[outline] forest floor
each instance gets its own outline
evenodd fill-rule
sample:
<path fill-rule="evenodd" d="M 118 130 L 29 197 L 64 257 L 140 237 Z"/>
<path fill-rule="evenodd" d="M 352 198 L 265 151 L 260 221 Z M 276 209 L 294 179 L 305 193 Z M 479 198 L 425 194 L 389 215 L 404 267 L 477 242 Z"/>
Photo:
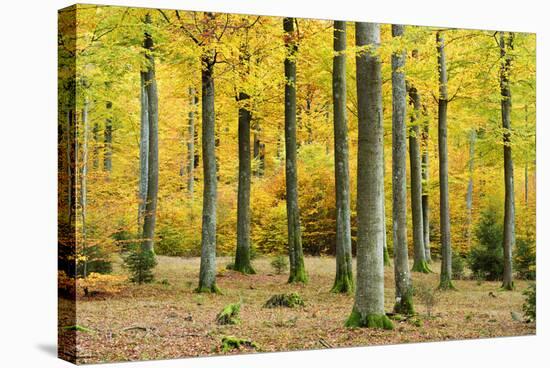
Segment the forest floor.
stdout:
<path fill-rule="evenodd" d="M 527 287 L 529 282 L 517 281 L 515 291 L 501 291 L 499 282 L 464 280 L 454 281 L 458 291 L 435 292 L 436 302 L 430 317 L 421 301 L 415 296 L 416 316 L 402 321 L 394 321 L 394 330 L 353 329 L 345 328 L 344 323 L 353 306 L 353 295 L 338 295 L 330 292 L 334 275 L 334 259 L 329 257 L 306 257 L 306 267 L 310 280 L 307 285 L 290 285 L 286 283 L 288 274 L 277 275 L 270 266 L 270 258 L 260 258 L 252 262 L 258 274 L 247 276 L 224 268 L 232 260 L 227 257 L 219 257 L 217 283 L 223 293 L 219 295 L 198 294 L 194 292 L 198 280 L 199 258 L 159 257 L 155 271 L 156 283 L 136 286 L 129 283 L 115 295 L 79 296 L 77 306 L 77 324 L 89 331 L 68 331 L 60 327 L 59 333 L 68 338 L 76 336 L 78 363 L 84 363 L 175 358 L 260 351 L 265 352 L 419 342 L 526 335 L 536 334 L 535 324 L 516 320 L 511 316 L 512 312 L 522 315 L 523 292 Z M 305 302 L 305 307 L 268 309 L 262 306 L 273 294 L 299 292 Z M 225 305 L 242 301 L 239 325 L 217 326 L 215 318 Z M 221 341 L 224 336 L 233 336 L 250 340 L 257 344 L 257 348 L 245 347 L 222 353 Z M 385 267 L 386 311 L 392 311 L 394 299 L 394 284 L 393 267 Z M 438 273 L 426 274 L 413 273 L 413 283 L 436 288 L 438 283 Z M 60 300 L 60 313 L 70 310 L 69 301 Z M 431 268 L 439 271 L 439 263 L 434 263 Z M 123 272 L 117 267 L 114 272 Z"/>

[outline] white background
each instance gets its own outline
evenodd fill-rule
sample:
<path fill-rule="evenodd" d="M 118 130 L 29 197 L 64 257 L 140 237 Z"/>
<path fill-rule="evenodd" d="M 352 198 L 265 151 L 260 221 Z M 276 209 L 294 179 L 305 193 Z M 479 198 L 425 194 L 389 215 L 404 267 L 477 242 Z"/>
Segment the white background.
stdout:
<path fill-rule="evenodd" d="M 64 367 L 70 365 L 55 358 L 56 334 L 56 159 L 56 89 L 57 9 L 72 4 L 63 0 L 3 0 L 0 15 L 0 245 L 0 365 L 4 367 Z M 224 2 L 209 0 L 119 0 L 104 2 L 110 4 L 203 10 L 335 19 L 537 32 L 538 100 L 537 112 L 538 162 L 537 179 L 538 233 L 538 333 L 536 337 L 523 337 L 331 350 L 148 362 L 110 365 L 114 367 L 220 367 L 270 367 L 301 366 L 331 367 L 351 364 L 359 366 L 456 367 L 533 367 L 548 366 L 549 351 L 548 300 L 545 290 L 548 284 L 548 227 L 549 200 L 548 187 L 549 130 L 545 120 L 548 114 L 550 47 L 549 13 L 544 1 L 466 0 L 443 1 L 421 0 L 365 1 L 337 0 L 332 2 L 317 0 L 233 0 Z"/>

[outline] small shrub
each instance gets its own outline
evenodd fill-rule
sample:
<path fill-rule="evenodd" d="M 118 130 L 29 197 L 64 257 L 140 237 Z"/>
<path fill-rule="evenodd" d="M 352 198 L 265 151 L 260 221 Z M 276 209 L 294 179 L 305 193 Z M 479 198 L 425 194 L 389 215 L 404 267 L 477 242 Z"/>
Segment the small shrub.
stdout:
<path fill-rule="evenodd" d="M 502 279 L 503 269 L 503 248 L 502 250 L 503 234 L 502 221 L 499 221 L 494 210 L 490 209 L 482 213 L 480 221 L 475 229 L 475 233 L 477 240 L 477 244 L 471 249 L 468 260 L 469 266 L 473 273 L 478 275 L 489 281 L 494 281 Z"/>
<path fill-rule="evenodd" d="M 154 251 L 145 250 L 140 246 L 133 246 L 131 250 L 124 256 L 124 264 L 129 270 L 131 275 L 129 281 L 140 284 L 145 283 L 150 283 L 154 280 L 154 276 L 152 270 L 156 265 L 157 263 Z"/>
<path fill-rule="evenodd" d="M 278 255 L 271 261 L 271 265 L 274 269 L 277 274 L 281 274 L 287 270 L 289 265 L 288 266 L 288 261 L 286 257 L 282 255 Z"/>
<path fill-rule="evenodd" d="M 465 274 L 465 266 L 466 262 L 464 257 L 457 253 L 454 253 L 452 257 L 452 275 L 453 279 L 457 279 L 459 280 L 464 278 Z"/>
<path fill-rule="evenodd" d="M 413 286 L 413 295 L 417 297 L 425 307 L 427 316 L 430 317 L 434 307 L 437 303 L 436 290 L 435 290 L 427 285 L 423 283 Z"/>
<path fill-rule="evenodd" d="M 526 298 L 524 303 L 522 307 L 524 314 L 528 322 L 536 321 L 536 284 L 532 284 L 522 293 Z"/>
<path fill-rule="evenodd" d="M 529 280 L 536 280 L 536 250 L 534 241 L 521 238 L 517 238 L 516 245 L 514 257 L 514 267 L 517 272 L 519 278 Z"/>
<path fill-rule="evenodd" d="M 84 265 L 86 262 L 86 270 L 87 274 L 95 273 L 106 274 L 110 274 L 112 271 L 112 264 L 109 253 L 97 245 L 87 247 L 85 251 L 79 259 L 77 263 L 77 276 L 82 277 L 84 276 Z"/>
<path fill-rule="evenodd" d="M 241 304 L 239 303 L 233 303 L 225 306 L 221 312 L 217 314 L 216 319 L 216 323 L 220 325 L 234 325 L 240 323 L 239 315 Z"/>
<path fill-rule="evenodd" d="M 155 242 L 155 249 L 156 253 L 160 255 L 173 256 L 185 256 L 189 253 L 184 246 L 185 242 L 185 238 L 181 232 L 171 227 L 167 226 L 162 226 L 157 230 L 158 241 Z"/>
<path fill-rule="evenodd" d="M 119 292 L 123 287 L 128 277 L 121 275 L 108 275 L 96 273 L 91 273 L 85 278 L 81 278 L 77 279 L 77 284 L 78 290 L 82 291 L 85 296 L 92 296 L 98 294 L 115 294 Z"/>
<path fill-rule="evenodd" d="M 221 350 L 225 353 L 235 349 L 240 349 L 242 346 L 254 349 L 259 349 L 258 345 L 252 341 L 247 339 L 238 338 L 233 336 L 224 336 L 221 341 Z"/>
<path fill-rule="evenodd" d="M 274 295 L 265 303 L 264 307 L 268 308 L 283 307 L 293 308 L 299 306 L 304 306 L 305 304 L 303 300 L 299 294 L 294 292 L 289 294 L 280 294 Z"/>

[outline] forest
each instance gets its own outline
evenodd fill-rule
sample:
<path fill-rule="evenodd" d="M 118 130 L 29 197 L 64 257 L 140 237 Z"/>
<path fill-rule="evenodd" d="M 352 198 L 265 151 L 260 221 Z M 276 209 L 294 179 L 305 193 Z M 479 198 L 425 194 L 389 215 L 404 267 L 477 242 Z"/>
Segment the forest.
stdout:
<path fill-rule="evenodd" d="M 534 334 L 536 289 L 536 35 L 512 32 L 91 5 L 76 5 L 59 11 L 58 58 L 58 152 L 59 356 L 78 363 L 167 358 L 260 351 L 279 351 Z"/>

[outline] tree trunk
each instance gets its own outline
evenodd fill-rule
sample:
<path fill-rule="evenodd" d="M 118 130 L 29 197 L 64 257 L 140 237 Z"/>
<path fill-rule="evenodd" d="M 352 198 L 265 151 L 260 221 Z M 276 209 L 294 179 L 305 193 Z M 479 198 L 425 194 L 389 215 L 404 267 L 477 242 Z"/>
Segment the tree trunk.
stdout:
<path fill-rule="evenodd" d="M 84 258 L 83 263 L 83 277 L 86 278 L 88 274 L 87 265 L 88 265 L 87 256 L 87 183 L 88 161 L 88 102 L 86 96 L 84 99 L 81 120 L 82 118 L 82 144 L 81 151 L 82 151 L 80 179 L 80 200 L 81 228 L 81 238 Z"/>
<path fill-rule="evenodd" d="M 422 207 L 423 239 L 425 254 L 426 263 L 431 263 L 430 236 L 430 219 L 429 196 L 429 127 L 429 123 L 424 115 L 423 118 L 424 122 L 422 132 L 423 143 L 422 162 Z M 418 98 L 421 98 L 417 91 Z"/>
<path fill-rule="evenodd" d="M 336 273 L 332 292 L 347 293 L 353 291 L 354 287 L 352 264 L 351 241 L 350 207 L 349 172 L 349 156 L 347 126 L 346 97 L 346 21 L 334 21 L 334 50 L 335 54 L 333 58 L 333 77 L 332 86 L 333 90 L 334 136 L 335 185 L 336 195 Z"/>
<path fill-rule="evenodd" d="M 148 106 L 147 91 L 145 82 L 146 78 L 146 72 L 140 72 L 141 82 L 141 94 L 140 98 L 141 106 L 140 133 L 140 166 L 139 189 L 138 221 L 138 229 L 143 229 L 143 222 L 147 200 L 148 174 L 149 137 L 149 123 Z"/>
<path fill-rule="evenodd" d="M 214 66 L 214 59 L 212 55 L 212 51 L 206 51 L 202 58 L 202 146 L 204 183 L 203 196 L 202 225 L 201 259 L 198 292 L 219 292 L 215 281 L 216 273 L 216 224 L 217 218 L 216 214 L 217 206 L 217 168 L 215 149 L 216 145 L 215 130 L 214 78 L 213 80 Z"/>
<path fill-rule="evenodd" d="M 468 249 L 471 249 L 472 237 L 472 227 L 473 219 L 472 221 L 473 201 L 473 182 L 474 168 L 475 146 L 477 134 L 475 129 L 471 129 L 469 136 L 469 155 L 468 168 L 469 176 L 467 192 L 466 198 L 467 220 L 467 241 Z"/>
<path fill-rule="evenodd" d="M 99 124 L 95 121 L 92 132 L 93 136 L 93 150 L 92 154 L 93 156 L 92 161 L 92 165 L 93 169 L 98 169 L 99 167 Z"/>
<path fill-rule="evenodd" d="M 188 117 L 187 145 L 187 166 L 186 170 L 187 178 L 187 191 L 191 200 L 193 198 L 194 190 L 195 147 L 194 143 L 195 141 L 195 120 L 197 101 L 196 92 L 194 87 L 189 87 L 189 93 L 190 103 Z"/>
<path fill-rule="evenodd" d="M 357 273 L 355 303 L 351 314 L 346 323 L 347 326 L 359 326 L 392 329 L 392 324 L 385 314 L 384 307 L 383 214 L 382 196 L 384 183 L 383 176 L 383 135 L 381 63 L 378 51 L 380 40 L 380 24 L 357 22 L 356 27 L 356 44 L 359 49 L 356 58 L 356 68 L 358 115 L 357 222 Z"/>
<path fill-rule="evenodd" d="M 412 288 L 408 262 L 407 227 L 407 221 L 406 217 L 407 209 L 406 161 L 407 149 L 406 138 L 407 134 L 406 127 L 406 87 L 404 70 L 406 59 L 406 50 L 400 50 L 393 53 L 391 57 L 392 75 L 392 206 L 394 261 L 395 287 L 395 295 L 396 301 L 394 307 L 395 313 L 408 314 L 413 314 Z M 404 31 L 404 25 L 392 25 L 392 38 L 402 38 Z"/>
<path fill-rule="evenodd" d="M 248 94 L 240 92 L 237 98 L 240 104 L 239 108 L 238 123 L 238 140 L 239 162 L 238 191 L 237 216 L 237 245 L 234 266 L 234 270 L 247 274 L 254 274 L 255 272 L 250 262 L 250 198 L 251 174 L 250 129 L 252 114 L 248 105 L 250 98 Z"/>
<path fill-rule="evenodd" d="M 447 85 L 447 71 L 446 67 L 444 37 L 441 32 L 437 32 L 436 38 L 438 58 L 439 80 L 438 122 L 438 139 L 439 161 L 440 201 L 440 224 L 441 256 L 442 260 L 441 264 L 440 283 L 439 288 L 443 290 L 448 289 L 454 289 L 452 282 L 452 253 L 450 233 L 449 189 L 448 178 L 448 159 L 447 136 L 447 106 L 448 102 Z"/>
<path fill-rule="evenodd" d="M 104 171 L 110 173 L 112 170 L 112 121 L 111 112 L 112 108 L 112 104 L 111 100 L 106 102 L 107 116 L 108 116 L 105 121 L 104 134 L 104 160 L 103 165 Z"/>
<path fill-rule="evenodd" d="M 424 246 L 424 231 L 423 220 L 422 197 L 422 168 L 420 146 L 420 134 L 419 119 L 421 107 L 420 101 L 420 97 L 416 88 L 411 85 L 409 92 L 414 111 L 411 117 L 411 125 L 409 133 L 409 147 L 411 180 L 411 201 L 413 232 L 414 263 L 411 271 L 426 273 L 430 272 L 426 259 L 426 254 Z"/>
<path fill-rule="evenodd" d="M 504 151 L 504 168 L 505 190 L 504 233 L 503 239 L 504 265 L 503 281 L 502 288 L 506 290 L 510 290 L 514 289 L 512 263 L 512 251 L 515 244 L 515 215 L 514 192 L 514 183 L 513 164 L 511 146 L 511 102 L 510 77 L 511 57 L 508 51 L 513 49 L 513 33 L 509 33 L 506 38 L 504 32 L 500 32 L 500 38 L 499 38 L 501 62 L 500 79 L 501 103 L 501 109 L 503 133 Z"/>
<path fill-rule="evenodd" d="M 287 53 L 284 63 L 286 84 L 285 85 L 285 141 L 286 159 L 285 163 L 286 181 L 286 197 L 289 253 L 290 265 L 290 270 L 289 283 L 298 282 L 307 283 L 307 276 L 304 263 L 303 255 L 298 202 L 297 173 L 297 167 L 296 158 L 297 154 L 296 139 L 296 63 L 295 58 L 297 51 L 297 35 L 294 30 L 295 18 L 284 18 L 283 23 L 285 34 L 285 45 Z"/>
<path fill-rule="evenodd" d="M 146 58 L 148 64 L 144 79 L 147 96 L 148 125 L 149 137 L 147 167 L 148 165 L 147 194 L 143 225 L 143 238 L 142 249 L 150 252 L 154 252 L 154 238 L 155 232 L 158 186 L 159 163 L 158 158 L 158 96 L 156 79 L 155 74 L 155 66 L 153 54 L 153 40 L 150 34 L 145 33 L 144 47 L 147 51 Z M 147 23 L 151 22 L 149 14 L 146 18 Z"/>

